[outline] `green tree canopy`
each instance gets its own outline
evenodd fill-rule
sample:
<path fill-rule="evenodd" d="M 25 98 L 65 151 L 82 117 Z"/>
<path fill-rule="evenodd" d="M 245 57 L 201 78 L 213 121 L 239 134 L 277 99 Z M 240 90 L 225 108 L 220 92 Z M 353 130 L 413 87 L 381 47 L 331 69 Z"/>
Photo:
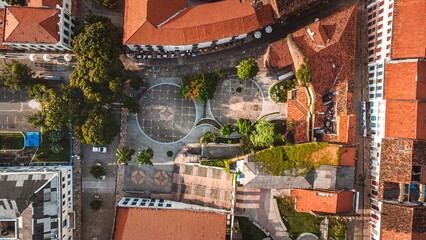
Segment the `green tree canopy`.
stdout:
<path fill-rule="evenodd" d="M 90 174 L 96 179 L 101 179 L 102 176 L 105 175 L 105 171 L 103 167 L 101 166 L 96 166 L 96 165 L 91 167 Z"/>
<path fill-rule="evenodd" d="M 211 132 L 207 132 L 202 138 L 201 136 L 200 143 L 205 146 L 206 145 L 209 143 L 216 142 L 218 139 L 218 135 L 215 133 Z"/>
<path fill-rule="evenodd" d="M 25 0 L 5 0 L 3 1 L 10 5 L 15 6 L 24 6 L 26 2 Z"/>
<path fill-rule="evenodd" d="M 33 80 L 34 73 L 28 65 L 19 62 L 13 59 L 11 63 L 5 62 L 2 67 L 0 74 L 0 87 L 5 87 L 15 89 L 20 89 L 29 87 Z"/>
<path fill-rule="evenodd" d="M 128 97 L 124 102 L 124 107 L 128 109 L 130 113 L 135 114 L 139 113 L 139 104 L 136 100 L 131 97 Z"/>
<path fill-rule="evenodd" d="M 131 161 L 131 156 L 135 153 L 134 149 L 117 148 L 116 155 L 118 157 L 117 164 L 121 164 L 128 165 L 128 161 Z"/>
<path fill-rule="evenodd" d="M 263 119 L 260 119 L 254 126 L 254 130 L 250 136 L 250 138 L 254 145 L 260 147 L 268 147 L 274 143 L 274 125 L 271 123 Z"/>
<path fill-rule="evenodd" d="M 223 136 L 228 137 L 235 131 L 235 127 L 232 124 L 228 123 L 226 124 L 221 126 L 220 129 L 220 134 Z"/>
<path fill-rule="evenodd" d="M 242 60 L 239 65 L 237 71 L 237 75 L 242 79 L 247 79 L 252 78 L 257 75 L 258 71 L 259 73 L 259 68 L 254 58 L 251 58 L 247 60 Z"/>
<path fill-rule="evenodd" d="M 147 164 L 152 166 L 153 164 L 151 161 L 154 155 L 153 150 L 149 147 L 146 149 L 142 149 L 144 150 L 139 149 L 138 155 L 136 157 L 136 162 L 138 162 L 140 168 L 143 165 Z"/>
<path fill-rule="evenodd" d="M 247 135 L 250 134 L 252 128 L 252 124 L 250 120 L 248 119 L 239 118 L 237 122 L 237 124 L 238 132 L 243 135 Z"/>
<path fill-rule="evenodd" d="M 95 146 L 100 146 L 111 143 L 114 137 L 119 131 L 119 127 L 115 121 L 111 113 L 103 108 L 96 107 L 89 112 L 88 118 L 81 128 L 83 140 L 82 138 L 83 143 L 91 144 Z"/>
<path fill-rule="evenodd" d="M 96 2 L 100 4 L 106 8 L 111 9 L 115 9 L 117 5 L 117 0 L 95 0 Z"/>

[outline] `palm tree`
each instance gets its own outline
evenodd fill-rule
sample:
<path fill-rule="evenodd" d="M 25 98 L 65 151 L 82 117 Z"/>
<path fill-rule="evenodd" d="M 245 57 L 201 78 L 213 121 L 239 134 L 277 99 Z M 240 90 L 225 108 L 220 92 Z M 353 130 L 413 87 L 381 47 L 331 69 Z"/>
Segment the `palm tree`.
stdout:
<path fill-rule="evenodd" d="M 140 167 L 143 165 L 147 164 L 152 166 L 153 164 L 151 161 L 154 155 L 153 151 L 149 146 L 148 148 L 143 150 L 139 149 L 138 155 L 136 157 L 136 162 L 138 162 Z"/>
<path fill-rule="evenodd" d="M 121 164 L 128 165 L 128 161 L 131 161 L 131 157 L 134 153 L 135 152 L 134 149 L 117 148 L 116 156 L 120 159 L 117 160 L 117 164 Z"/>

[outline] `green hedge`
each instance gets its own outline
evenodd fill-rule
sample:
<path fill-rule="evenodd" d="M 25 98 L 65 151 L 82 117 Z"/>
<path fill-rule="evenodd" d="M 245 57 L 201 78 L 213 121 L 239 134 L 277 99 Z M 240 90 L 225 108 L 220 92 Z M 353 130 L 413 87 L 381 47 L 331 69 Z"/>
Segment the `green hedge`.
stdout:
<path fill-rule="evenodd" d="M 0 133 L 0 150 L 20 150 L 24 147 L 25 143 L 25 141 L 24 136 L 20 133 Z"/>

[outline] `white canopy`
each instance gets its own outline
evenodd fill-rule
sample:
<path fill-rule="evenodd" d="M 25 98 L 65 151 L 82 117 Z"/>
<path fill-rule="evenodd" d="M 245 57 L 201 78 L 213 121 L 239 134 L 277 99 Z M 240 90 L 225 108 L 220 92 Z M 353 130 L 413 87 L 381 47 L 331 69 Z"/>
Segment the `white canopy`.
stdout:
<path fill-rule="evenodd" d="M 272 27 L 271 26 L 267 26 L 265 29 L 266 34 L 267 33 L 271 33 L 272 31 Z"/>
<path fill-rule="evenodd" d="M 261 32 L 260 31 L 256 31 L 254 34 L 254 36 L 257 40 L 258 39 L 261 37 Z"/>
<path fill-rule="evenodd" d="M 34 62 L 35 61 L 37 60 L 37 55 L 33 54 L 30 54 L 29 57 L 30 60 Z"/>
<path fill-rule="evenodd" d="M 73 59 L 72 58 L 70 55 L 71 54 L 65 54 L 64 57 L 65 61 L 69 62 Z"/>
<path fill-rule="evenodd" d="M 43 60 L 47 62 L 51 60 L 51 56 L 48 54 L 44 54 L 43 56 Z"/>

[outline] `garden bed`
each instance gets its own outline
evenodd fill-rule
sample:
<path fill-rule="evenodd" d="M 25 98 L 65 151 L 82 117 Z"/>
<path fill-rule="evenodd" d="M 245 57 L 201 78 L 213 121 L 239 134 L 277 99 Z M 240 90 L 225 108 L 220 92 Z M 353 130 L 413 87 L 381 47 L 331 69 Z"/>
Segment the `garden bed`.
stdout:
<path fill-rule="evenodd" d="M 220 129 L 220 124 L 216 122 L 216 121 L 212 119 L 207 119 L 205 118 L 200 120 L 196 123 L 196 127 L 197 126 L 204 124 L 208 124 L 218 129 Z"/>
<path fill-rule="evenodd" d="M 64 132 L 63 136 L 56 144 L 60 146 L 63 149 L 58 153 L 53 152 L 50 145 L 55 144 L 50 139 L 49 134 L 53 131 L 45 131 L 42 133 L 42 137 L 40 145 L 36 155 L 34 156 L 33 161 L 36 162 L 69 162 L 70 160 L 70 136 L 68 132 Z"/>
<path fill-rule="evenodd" d="M 243 238 L 245 240 L 260 240 L 266 238 L 267 236 L 266 234 L 253 224 L 249 222 L 247 218 L 243 217 L 236 217 L 238 221 L 240 230 Z"/>
<path fill-rule="evenodd" d="M 283 80 L 271 86 L 270 90 L 269 88 L 269 93 L 270 99 L 276 103 L 283 103 L 287 101 L 287 92 L 295 88 L 295 77 L 293 76 L 285 80 Z"/>
<path fill-rule="evenodd" d="M 226 138 L 219 136 L 218 139 L 218 143 L 221 144 L 240 144 L 240 142 L 241 138 Z"/>
<path fill-rule="evenodd" d="M 312 233 L 318 236 L 321 234 L 320 227 L 321 222 L 325 218 L 320 218 L 310 214 L 311 213 L 298 212 L 295 210 L 294 201 L 290 196 L 285 198 L 277 198 L 278 207 L 283 218 L 283 221 L 287 228 L 288 232 L 293 239 L 296 239 L 300 234 L 305 233 Z"/>
<path fill-rule="evenodd" d="M 255 160 L 262 163 L 265 170 L 276 176 L 283 176 L 285 172 L 291 173 L 289 175 L 295 176 L 299 175 L 304 177 L 313 168 L 317 168 L 322 165 L 338 165 L 339 146 L 328 146 L 328 143 L 323 142 L 321 143 L 314 142 L 314 143 L 301 144 L 292 146 L 276 147 L 271 148 L 258 152 L 255 156 Z"/>
<path fill-rule="evenodd" d="M 19 132 L 15 132 L 13 133 L 0 133 L 0 150 L 20 150 L 24 148 L 25 144 L 25 139 L 23 134 Z"/>
<path fill-rule="evenodd" d="M 329 221 L 329 228 L 328 239 L 331 240 L 345 240 L 347 228 L 347 225 L 345 221 L 334 218 L 330 218 Z"/>

